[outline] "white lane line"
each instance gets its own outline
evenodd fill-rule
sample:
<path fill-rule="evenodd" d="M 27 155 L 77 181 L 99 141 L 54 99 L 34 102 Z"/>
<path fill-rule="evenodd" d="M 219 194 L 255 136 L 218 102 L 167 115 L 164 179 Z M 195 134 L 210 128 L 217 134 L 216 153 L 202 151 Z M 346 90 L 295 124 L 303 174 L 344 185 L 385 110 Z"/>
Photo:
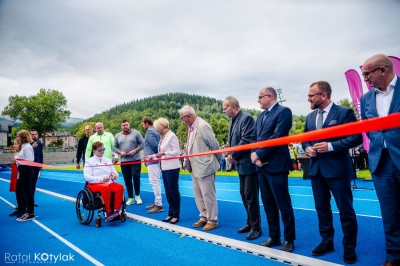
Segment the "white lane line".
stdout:
<path fill-rule="evenodd" d="M 55 237 L 70 248 L 72 249 L 91 262 L 95 265 L 101 266 L 105 266 L 103 264 L 82 250 L 52 230 L 40 222 L 36 220 L 31 220 L 38 225 L 43 229 Z M 14 208 L 16 206 L 2 197 L 0 195 L 0 199 L 4 201 L 6 203 Z"/>

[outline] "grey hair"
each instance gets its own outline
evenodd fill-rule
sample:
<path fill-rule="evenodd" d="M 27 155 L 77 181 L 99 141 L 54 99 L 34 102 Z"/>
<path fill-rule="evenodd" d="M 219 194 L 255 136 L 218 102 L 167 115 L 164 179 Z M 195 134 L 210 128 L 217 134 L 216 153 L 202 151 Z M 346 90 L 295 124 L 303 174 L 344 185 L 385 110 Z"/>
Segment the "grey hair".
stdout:
<path fill-rule="evenodd" d="M 182 107 L 179 111 L 180 114 L 183 115 L 195 115 L 196 113 L 193 107 L 189 106 L 190 105 L 186 105 Z"/>

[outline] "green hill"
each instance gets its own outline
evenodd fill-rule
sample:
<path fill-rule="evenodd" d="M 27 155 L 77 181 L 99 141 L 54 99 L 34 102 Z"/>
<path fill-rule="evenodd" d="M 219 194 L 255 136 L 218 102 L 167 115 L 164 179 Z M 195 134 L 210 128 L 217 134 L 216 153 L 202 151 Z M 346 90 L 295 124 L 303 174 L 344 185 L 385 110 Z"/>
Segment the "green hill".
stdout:
<path fill-rule="evenodd" d="M 163 117 L 169 120 L 172 131 L 176 133 L 182 144 L 186 140 L 187 132 L 187 127 L 181 120 L 178 111 L 186 104 L 191 105 L 195 109 L 197 114 L 209 122 L 213 128 L 219 143 L 226 143 L 228 134 L 229 120 L 222 111 L 222 100 L 208 97 L 183 93 L 169 93 L 141 99 L 135 100 L 130 102 L 121 104 L 94 116 L 69 128 L 69 132 L 79 137 L 83 134 L 84 125 L 89 123 L 93 124 L 99 121 L 103 123 L 106 130 L 114 134 L 118 133 L 121 130 L 120 123 L 123 119 L 127 119 L 130 123 L 132 128 L 139 130 L 143 135 L 145 132 L 141 125 L 141 119 L 145 116 L 149 116 L 155 119 Z M 255 118 L 258 112 L 255 110 L 248 110 Z"/>

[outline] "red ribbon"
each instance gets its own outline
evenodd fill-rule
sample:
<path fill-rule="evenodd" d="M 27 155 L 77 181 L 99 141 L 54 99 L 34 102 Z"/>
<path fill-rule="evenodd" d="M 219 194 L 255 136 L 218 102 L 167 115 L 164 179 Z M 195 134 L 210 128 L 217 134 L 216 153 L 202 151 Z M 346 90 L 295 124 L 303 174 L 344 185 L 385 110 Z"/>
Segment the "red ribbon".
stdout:
<path fill-rule="evenodd" d="M 235 152 L 245 150 L 262 148 L 275 146 L 286 145 L 290 143 L 295 143 L 316 140 L 340 137 L 356 134 L 360 134 L 364 132 L 378 131 L 400 127 L 400 113 L 395 113 L 384 117 L 380 117 L 338 125 L 327 128 L 289 136 L 267 140 L 244 145 L 237 146 L 211 151 L 194 154 L 158 159 L 159 160 L 145 160 L 134 162 L 123 162 L 122 165 L 131 164 L 138 164 L 144 162 L 157 162 L 161 160 L 170 160 L 215 154 L 226 152 Z M 39 167 L 44 167 L 61 168 L 66 166 L 54 166 L 36 163 L 34 162 L 17 159 L 18 163 L 28 165 Z"/>

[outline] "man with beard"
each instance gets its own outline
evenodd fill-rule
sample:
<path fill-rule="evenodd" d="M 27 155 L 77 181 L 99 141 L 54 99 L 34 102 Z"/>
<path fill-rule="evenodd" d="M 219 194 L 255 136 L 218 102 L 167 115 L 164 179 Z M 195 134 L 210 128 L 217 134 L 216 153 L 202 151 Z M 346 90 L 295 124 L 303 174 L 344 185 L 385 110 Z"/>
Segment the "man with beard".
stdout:
<path fill-rule="evenodd" d="M 144 140 L 140 132 L 131 128 L 129 122 L 126 120 L 122 120 L 121 125 L 122 131 L 118 133 L 115 137 L 113 150 L 121 157 L 121 169 L 124 179 L 129 199 L 126 203 L 126 205 L 130 205 L 136 203 L 140 205 L 143 203 L 140 197 L 140 187 L 141 165 L 141 156 L 139 152 L 143 149 L 144 145 Z M 135 198 L 133 198 L 133 187 L 135 191 Z"/>
<path fill-rule="evenodd" d="M 345 263 L 352 264 L 357 261 L 356 248 L 358 226 L 355 213 L 353 206 L 353 197 L 351 189 L 351 181 L 354 177 L 352 161 L 348 150 L 362 143 L 362 138 L 361 134 L 311 141 L 301 143 L 306 153 L 311 159 L 309 171 L 317 214 L 319 223 L 319 232 L 323 241 L 312 251 L 312 256 L 321 256 L 334 250 L 334 233 L 333 220 L 330 200 L 332 192 L 339 211 L 343 234 L 344 255 L 343 258 Z M 305 132 L 327 128 L 338 125 L 357 121 L 353 109 L 342 107 L 335 104 L 331 101 L 332 90 L 330 84 L 325 81 L 319 81 L 311 84 L 308 94 L 308 100 L 311 105 L 312 112 L 307 116 L 304 131 Z"/>

